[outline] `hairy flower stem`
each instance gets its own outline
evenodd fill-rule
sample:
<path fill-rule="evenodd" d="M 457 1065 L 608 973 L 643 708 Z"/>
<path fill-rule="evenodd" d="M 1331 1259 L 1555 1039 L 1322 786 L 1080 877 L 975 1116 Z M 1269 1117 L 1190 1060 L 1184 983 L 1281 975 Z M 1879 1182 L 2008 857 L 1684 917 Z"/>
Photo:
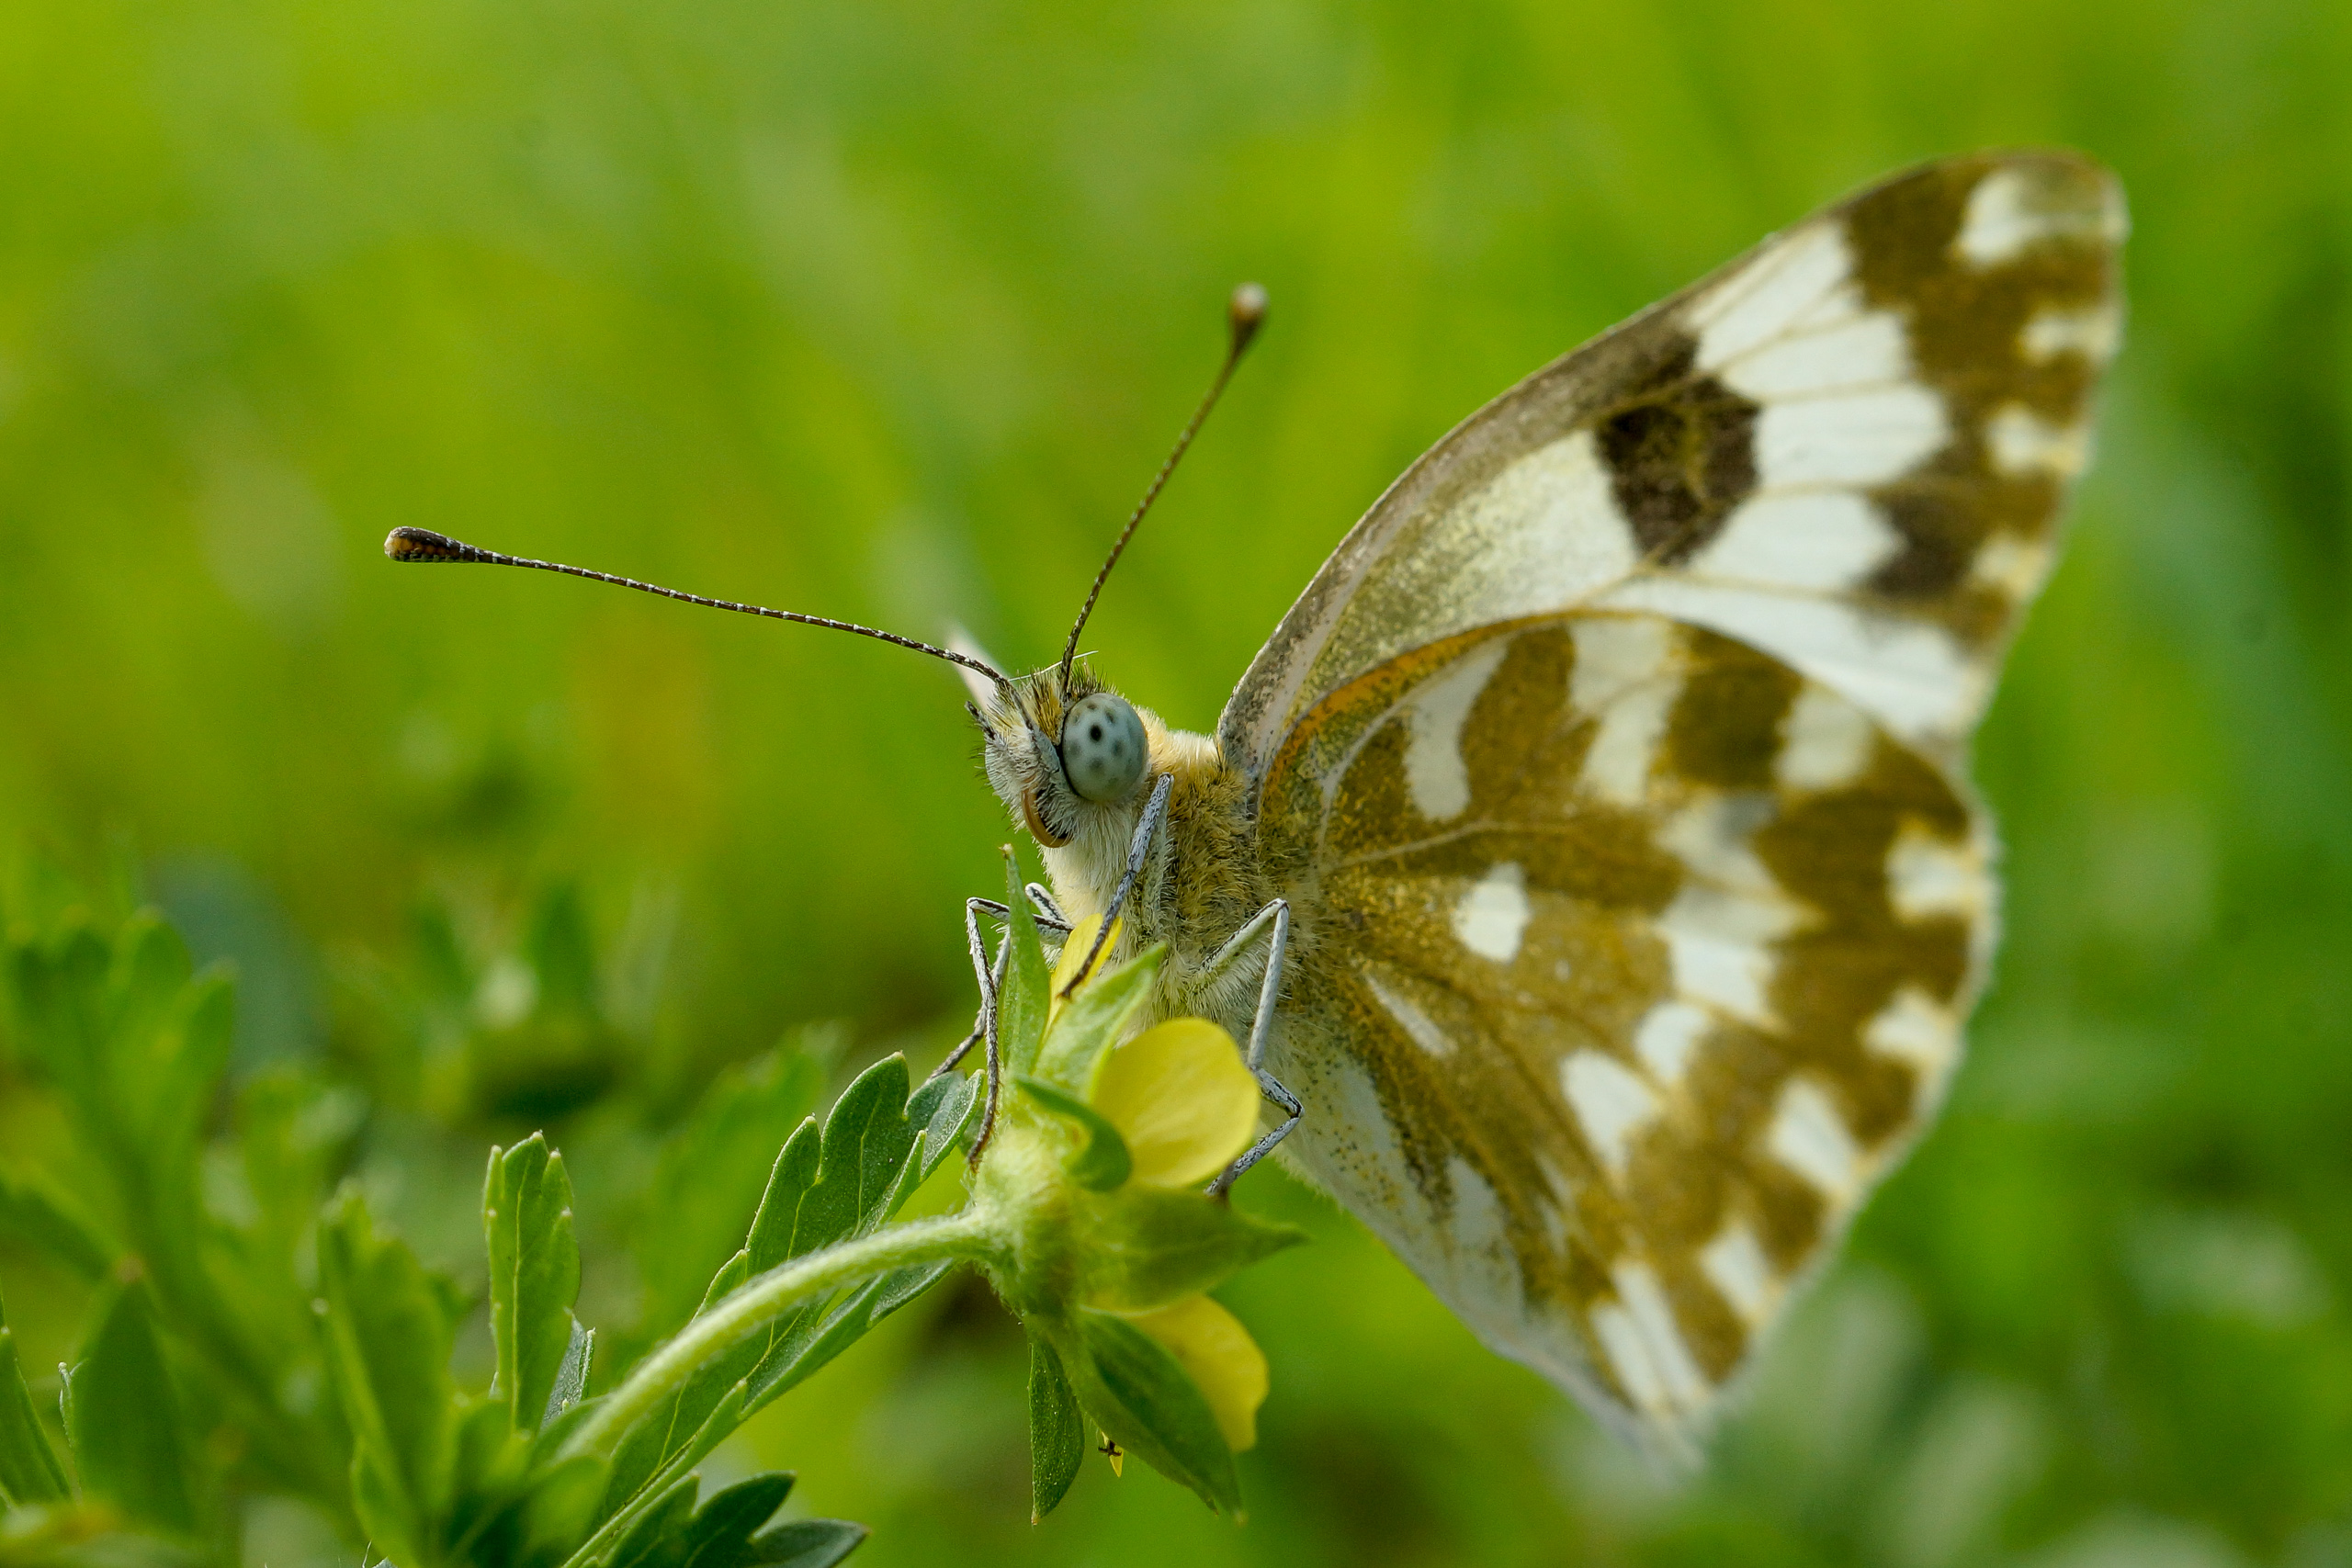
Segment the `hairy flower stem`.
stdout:
<path fill-rule="evenodd" d="M 954 1214 L 904 1223 L 792 1259 L 748 1281 L 688 1325 L 599 1404 L 563 1446 L 564 1457 L 588 1453 L 609 1459 L 635 1423 L 683 1389 L 698 1368 L 759 1333 L 788 1309 L 807 1300 L 907 1267 L 952 1258 L 978 1259 L 1004 1249 L 996 1215 L 984 1208 L 969 1208 Z"/>

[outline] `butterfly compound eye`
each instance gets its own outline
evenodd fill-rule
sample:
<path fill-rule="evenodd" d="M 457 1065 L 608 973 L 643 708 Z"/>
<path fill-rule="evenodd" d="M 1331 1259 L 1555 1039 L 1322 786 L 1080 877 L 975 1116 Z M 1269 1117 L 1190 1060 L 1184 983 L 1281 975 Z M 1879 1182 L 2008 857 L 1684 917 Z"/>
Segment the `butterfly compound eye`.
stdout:
<path fill-rule="evenodd" d="M 1059 746 L 1065 773 L 1078 795 L 1099 804 L 1118 800 L 1131 792 L 1141 776 L 1146 761 L 1146 736 L 1135 709 L 1122 698 L 1109 694 L 1097 694 L 1080 700 L 1068 712 Z"/>

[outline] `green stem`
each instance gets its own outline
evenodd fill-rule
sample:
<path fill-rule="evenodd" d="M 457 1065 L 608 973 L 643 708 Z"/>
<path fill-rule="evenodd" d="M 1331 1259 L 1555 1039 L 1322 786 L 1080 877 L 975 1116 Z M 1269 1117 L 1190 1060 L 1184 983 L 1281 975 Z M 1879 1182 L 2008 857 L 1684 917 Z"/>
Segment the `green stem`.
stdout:
<path fill-rule="evenodd" d="M 693 1322 L 631 1373 L 622 1385 L 604 1399 L 564 1444 L 563 1457 L 586 1453 L 609 1458 L 632 1426 L 680 1391 L 699 1368 L 762 1331 L 791 1305 L 906 1267 L 951 1258 L 977 1258 L 999 1250 L 1001 1243 L 993 1213 L 970 1207 L 958 1213 L 896 1224 L 869 1236 L 845 1241 L 785 1263 L 746 1282 Z"/>

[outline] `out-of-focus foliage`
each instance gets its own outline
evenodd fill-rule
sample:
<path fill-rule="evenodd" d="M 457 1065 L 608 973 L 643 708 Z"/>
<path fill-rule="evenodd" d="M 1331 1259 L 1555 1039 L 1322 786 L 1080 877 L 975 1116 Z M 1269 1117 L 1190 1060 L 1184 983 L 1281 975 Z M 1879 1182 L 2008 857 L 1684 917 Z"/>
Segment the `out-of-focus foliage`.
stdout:
<path fill-rule="evenodd" d="M 70 908 L 51 930 L 12 919 L 0 944 L 0 1022 L 19 1127 L 50 1134 L 19 1139 L 0 1194 L 0 1235 L 88 1276 L 90 1325 L 58 1369 L 54 1424 L 33 1403 L 15 1331 L 0 1314 L 0 1562 L 87 1564 L 237 1561 L 246 1553 L 256 1498 L 299 1506 L 363 1559 L 420 1568 L 741 1568 L 758 1562 L 830 1568 L 865 1538 L 845 1521 L 798 1520 L 766 1530 L 793 1478 L 770 1472 L 702 1501 L 695 1469 L 747 1407 L 740 1371 L 720 1374 L 704 1409 L 659 1413 L 618 1451 L 583 1441 L 595 1336 L 573 1314 L 582 1264 L 565 1164 L 539 1134 L 492 1155 L 481 1203 L 492 1371 L 486 1390 L 460 1390 L 450 1372 L 453 1333 L 474 1304 L 398 1237 L 378 1233 L 358 1182 L 327 1199 L 326 1184 L 357 1149 L 334 1089 L 290 1075 L 257 1077 L 209 1138 L 230 1047 L 232 987 L 218 970 L 194 976 L 177 934 L 144 913 L 108 933 Z M 865 1072 L 825 1124 L 824 1146 L 859 1149 L 874 1179 L 900 1199 L 917 1183 L 918 1152 L 902 1057 Z M 812 1328 L 771 1386 L 840 1352 L 884 1314 L 864 1301 Z M 951 1077 L 922 1096 L 919 1125 L 952 1133 L 974 1095 Z M 673 1191 L 674 1210 L 650 1220 L 708 1224 L 707 1201 Z M 810 1117 L 795 1141 L 813 1146 L 820 1132 Z M 743 1274 L 722 1269 L 712 1301 Z"/>
<path fill-rule="evenodd" d="M 0 1061 L 0 1280 L 36 1404 L 87 1334 L 192 1285 L 174 1250 L 226 1227 L 297 1286 L 308 1218 L 281 1201 L 345 1174 L 426 1265 L 478 1282 L 480 1152 L 547 1123 L 574 1168 L 587 1318 L 627 1357 L 679 1324 L 744 1231 L 780 1131 L 819 1099 L 820 1070 L 769 1047 L 807 1019 L 816 1061 L 944 1049 L 970 1016 L 956 899 L 993 884 L 1001 840 L 947 672 L 873 645 L 511 574 L 389 568 L 376 549 L 394 524 L 930 635 L 956 618 L 1015 663 L 1052 652 L 1102 548 L 1212 365 L 1224 289 L 1255 276 L 1275 304 L 1257 356 L 1112 584 L 1088 638 L 1106 675 L 1197 728 L 1343 526 L 1430 439 L 1510 379 L 1840 191 L 1911 159 L 1990 143 L 2063 140 L 2113 162 L 2132 194 L 2132 328 L 2072 545 L 1982 738 L 1978 773 L 2006 828 L 2009 931 L 1945 1120 L 1872 1209 L 1695 1480 L 1650 1476 L 1533 1378 L 1487 1355 L 1352 1224 L 1268 1174 L 1241 1201 L 1317 1235 L 1226 1290 L 1273 1364 L 1238 1531 L 1156 1478 L 1089 1461 L 1057 1514 L 1030 1529 L 1022 1336 L 980 1294 L 935 1292 L 776 1406 L 719 1459 L 799 1470 L 794 1502 L 876 1527 L 860 1562 L 1888 1563 L 2328 1565 L 2352 1548 L 2352 8 L 2300 3 L 1336 6 L 819 4 L 99 3 L 0 8 L 0 830 L 75 862 L 108 930 L 152 892 L 206 960 L 239 964 L 234 1025 L 198 1008 L 186 1024 L 229 1068 L 193 1190 L 146 1191 L 161 1143 L 75 1179 L 74 1205 L 15 1197 L 67 1144 L 73 1087 Z M 201 1458 L 203 1399 L 328 1397 L 283 1332 L 220 1300 L 220 1390 L 187 1390 Z M 331 1521 L 262 1492 L 237 1500 L 252 1562 L 344 1562 Z M 46 932 L 64 895 L 26 859 L 0 912 Z M 331 1458 L 292 1432 L 217 1462 L 300 1470 Z M 138 1286 L 109 1282 L 106 1236 L 155 1230 Z M 492 1343 L 479 1317 L 457 1331 L 458 1380 L 487 1384 Z M 186 1090 L 157 1073 L 120 1109 L 135 1121 Z M 646 1224 L 677 1192 L 708 1193 L 708 1217 Z"/>

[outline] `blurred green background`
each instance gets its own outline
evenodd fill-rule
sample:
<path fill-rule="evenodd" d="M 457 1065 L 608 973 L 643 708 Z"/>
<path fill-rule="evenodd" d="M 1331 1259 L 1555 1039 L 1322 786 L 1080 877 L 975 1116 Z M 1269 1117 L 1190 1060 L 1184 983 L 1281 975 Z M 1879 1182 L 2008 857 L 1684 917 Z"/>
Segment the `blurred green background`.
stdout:
<path fill-rule="evenodd" d="M 339 1157 L 433 1259 L 479 1274 L 473 1199 L 485 1144 L 544 1123 L 571 1154 L 592 1257 L 583 1313 L 616 1336 L 711 1258 L 662 1274 L 642 1193 L 697 1173 L 663 1134 L 758 1100 L 740 1065 L 807 1022 L 835 1077 L 893 1047 L 929 1063 L 969 1017 L 956 900 L 994 885 L 1003 839 L 948 671 L 876 646 L 515 573 L 395 571 L 378 552 L 394 525 L 933 637 L 956 619 L 1008 662 L 1049 658 L 1105 545 L 1216 362 L 1226 288 L 1255 276 L 1275 302 L 1263 344 L 1110 589 L 1087 637 L 1105 673 L 1179 725 L 1206 729 L 1256 646 L 1350 522 L 1427 443 L 1515 378 L 1838 193 L 1912 160 L 1987 144 L 2062 141 L 2111 161 L 2132 195 L 2132 326 L 2067 558 L 2020 643 L 1977 761 L 2007 840 L 2009 931 L 1950 1111 L 1776 1348 L 1703 1477 L 1655 1476 L 1532 1376 L 1488 1356 L 1351 1224 L 1271 1174 L 1248 1200 L 1318 1235 L 1227 1291 L 1274 1365 L 1239 1530 L 1153 1475 L 1091 1466 L 1061 1515 L 1028 1526 L 1020 1336 L 981 1292 L 939 1292 L 765 1416 L 718 1465 L 797 1468 L 794 1506 L 873 1524 L 860 1563 L 2028 1563 L 2045 1568 L 2352 1564 L 2352 7 L 2305 3 L 1600 5 L 810 5 L 793 0 L 95 0 L 0 7 L 0 808 L 17 914 L 60 897 L 43 857 L 119 904 L 148 896 L 241 976 L 238 1074 L 294 1070 L 334 1089 Z M 67 1353 L 86 1288 L 19 1238 L 0 1237 L 0 1279 L 34 1368 Z M 348 1562 L 311 1517 L 261 1501 L 251 1561 Z M 0 1076 L 0 1170 L 40 1145 L 39 1087 Z"/>

